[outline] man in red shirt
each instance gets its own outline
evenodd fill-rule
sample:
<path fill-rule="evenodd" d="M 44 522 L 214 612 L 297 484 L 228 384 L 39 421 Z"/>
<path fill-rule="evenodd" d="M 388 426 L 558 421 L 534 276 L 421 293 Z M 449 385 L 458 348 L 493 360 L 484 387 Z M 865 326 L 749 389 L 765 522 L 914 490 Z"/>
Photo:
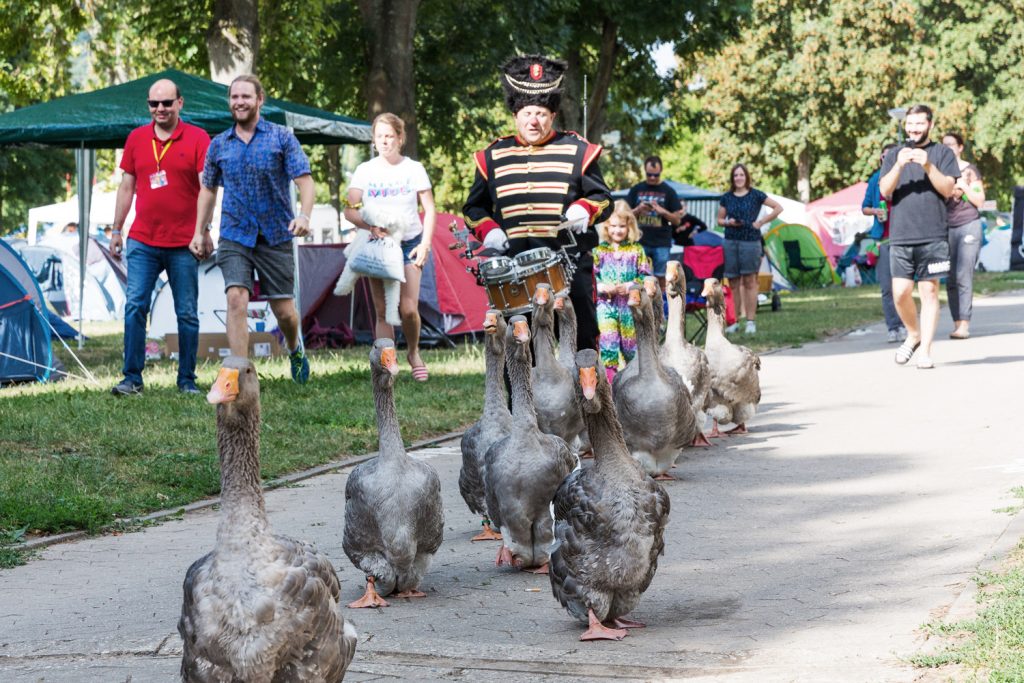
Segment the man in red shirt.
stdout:
<path fill-rule="evenodd" d="M 114 258 L 120 258 L 123 247 L 127 261 L 123 380 L 112 389 L 112 394 L 120 396 L 141 394 L 143 390 L 142 370 L 145 364 L 146 326 L 154 287 L 161 272 L 166 272 L 173 297 L 178 326 L 179 346 L 178 391 L 198 395 L 195 373 L 199 328 L 197 309 L 198 289 L 198 262 L 189 249 L 195 231 L 197 198 L 200 190 L 200 179 L 210 139 L 206 131 L 180 120 L 183 99 L 176 84 L 163 78 L 151 85 L 147 102 L 153 121 L 132 131 L 127 138 L 121 163 L 122 180 L 118 190 L 110 249 Z M 127 242 L 122 242 L 122 229 L 134 197 L 136 209 Z M 207 231 L 202 247 L 202 258 L 208 256 L 214 247 Z"/>

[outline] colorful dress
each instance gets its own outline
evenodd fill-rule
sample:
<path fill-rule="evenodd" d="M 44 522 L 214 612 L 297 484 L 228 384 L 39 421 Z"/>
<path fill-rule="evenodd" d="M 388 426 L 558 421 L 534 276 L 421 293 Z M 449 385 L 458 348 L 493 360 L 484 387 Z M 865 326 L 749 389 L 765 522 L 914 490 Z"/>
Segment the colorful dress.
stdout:
<path fill-rule="evenodd" d="M 636 334 L 632 312 L 628 305 L 628 297 L 616 294 L 598 293 L 597 310 L 601 359 L 606 368 L 618 368 L 620 352 L 626 362 L 632 360 L 636 352 Z M 642 283 L 644 277 L 652 274 L 652 263 L 639 243 L 623 242 L 617 247 L 606 242 L 602 243 L 593 250 L 595 280 L 597 284 L 612 285 Z"/>

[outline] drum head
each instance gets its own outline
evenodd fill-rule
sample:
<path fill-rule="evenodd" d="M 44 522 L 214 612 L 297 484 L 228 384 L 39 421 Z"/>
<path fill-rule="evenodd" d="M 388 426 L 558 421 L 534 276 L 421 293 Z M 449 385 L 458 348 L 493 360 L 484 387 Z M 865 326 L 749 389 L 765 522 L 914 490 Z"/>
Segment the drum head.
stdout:
<path fill-rule="evenodd" d="M 544 247 L 540 247 L 531 250 L 525 251 L 515 257 L 516 264 L 520 266 L 527 266 L 540 263 L 545 263 L 553 257 L 554 253 L 550 248 Z"/>
<path fill-rule="evenodd" d="M 507 257 L 497 256 L 489 259 L 480 263 L 479 268 L 480 276 L 486 281 L 496 281 L 509 276 L 514 276 L 515 265 L 512 259 Z"/>

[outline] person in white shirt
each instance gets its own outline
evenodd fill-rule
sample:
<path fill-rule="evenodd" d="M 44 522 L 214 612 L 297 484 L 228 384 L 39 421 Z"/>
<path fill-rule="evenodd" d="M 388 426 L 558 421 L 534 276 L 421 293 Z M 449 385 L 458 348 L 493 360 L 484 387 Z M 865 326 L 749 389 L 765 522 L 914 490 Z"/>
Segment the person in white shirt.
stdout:
<path fill-rule="evenodd" d="M 392 214 L 400 214 L 404 219 L 401 245 L 405 262 L 405 281 L 402 285 L 399 306 L 403 334 L 407 345 L 407 357 L 414 379 L 425 383 L 429 376 L 427 367 L 420 355 L 419 342 L 421 323 L 418 308 L 422 271 L 430 252 L 436 220 L 436 212 L 431 183 L 422 164 L 402 155 L 401 151 L 405 141 L 404 121 L 393 113 L 383 113 L 375 117 L 372 126 L 373 145 L 379 155 L 358 166 L 349 184 L 345 217 L 358 228 L 370 231 L 372 237 L 384 237 L 388 234 L 384 228 L 367 224 L 359 210 L 362 206 L 383 208 Z M 383 281 L 371 277 L 370 284 L 376 314 L 375 338 L 395 338 L 394 328 L 385 320 L 385 301 Z M 418 206 L 423 208 L 423 218 L 421 223 Z"/>

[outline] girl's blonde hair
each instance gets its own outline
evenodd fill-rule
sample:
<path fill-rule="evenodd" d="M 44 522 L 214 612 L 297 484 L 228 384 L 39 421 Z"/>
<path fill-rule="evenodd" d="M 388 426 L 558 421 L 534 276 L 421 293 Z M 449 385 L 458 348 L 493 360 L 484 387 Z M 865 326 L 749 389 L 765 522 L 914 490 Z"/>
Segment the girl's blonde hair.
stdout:
<path fill-rule="evenodd" d="M 371 131 L 371 137 L 375 134 L 376 128 L 380 122 L 389 126 L 394 130 L 399 143 L 399 150 L 405 145 L 405 127 L 404 122 L 401 118 L 394 114 L 389 112 L 384 112 L 376 116 L 372 122 Z"/>
<path fill-rule="evenodd" d="M 626 240 L 630 242 L 638 242 L 641 236 L 636 218 L 626 201 L 622 200 L 617 200 L 614 204 L 613 213 L 609 216 L 608 221 L 616 217 L 627 225 L 627 235 Z M 598 225 L 598 231 L 601 241 L 610 242 L 606 227 L 607 221 Z"/>

